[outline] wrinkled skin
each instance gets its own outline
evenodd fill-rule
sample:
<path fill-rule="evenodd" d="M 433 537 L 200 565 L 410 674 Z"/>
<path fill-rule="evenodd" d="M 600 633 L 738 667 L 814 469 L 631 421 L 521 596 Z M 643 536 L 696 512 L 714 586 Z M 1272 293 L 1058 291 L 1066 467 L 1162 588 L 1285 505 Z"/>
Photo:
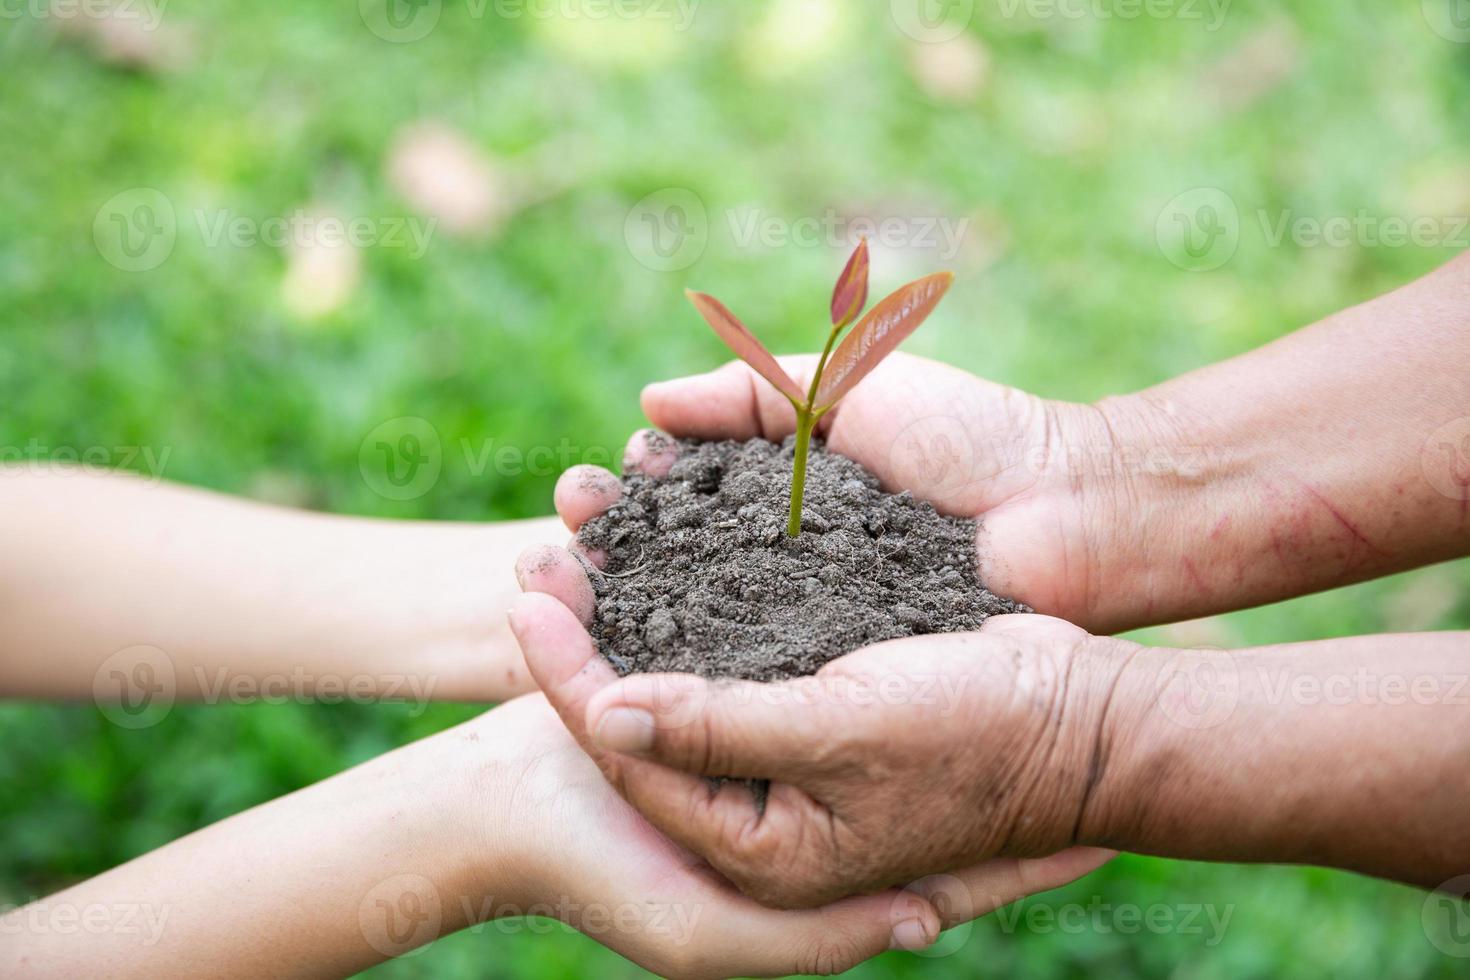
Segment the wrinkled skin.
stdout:
<path fill-rule="evenodd" d="M 919 637 L 877 645 L 839 658 L 815 677 L 778 685 L 714 683 L 678 675 L 645 675 L 618 682 L 585 633 L 595 607 L 586 568 L 602 558 L 544 547 L 525 554 L 518 570 L 525 596 L 512 619 L 531 671 L 563 719 L 617 788 L 655 824 L 762 903 L 800 908 L 958 868 L 941 905 L 949 924 L 1041 888 L 1055 887 L 1103 863 L 1112 852 L 1075 844 L 1098 757 L 1102 707 L 1129 647 L 1044 616 L 997 617 L 980 633 Z M 1031 583 L 1021 598 L 1060 610 L 1085 606 L 1091 572 L 1076 481 L 1037 463 L 1072 433 L 1096 433 L 1098 410 L 1047 402 L 920 359 L 895 356 L 822 421 L 828 446 L 869 466 L 890 490 L 908 487 L 946 512 L 983 517 L 981 575 L 1004 593 L 1008 579 Z M 792 429 L 791 407 L 741 364 L 700 377 L 649 387 L 643 403 L 651 419 L 674 435 L 702 438 L 781 438 Z M 574 467 L 556 487 L 557 510 L 573 531 L 617 501 L 621 489 L 614 475 L 593 467 Z M 630 442 L 624 466 L 660 476 L 675 460 L 668 440 L 639 434 Z M 704 776 L 750 777 L 774 781 L 763 814 L 739 782 L 712 793 Z M 937 458 L 930 450 L 955 447 L 954 425 L 963 428 L 961 460 Z M 811 367 L 810 359 L 786 359 L 785 365 L 800 382 Z M 1030 541 L 1030 548 L 995 548 L 1012 538 Z"/>
<path fill-rule="evenodd" d="M 488 752 L 499 761 L 471 783 L 483 783 L 485 792 L 478 811 L 513 814 L 514 844 L 493 836 L 480 849 L 514 865 L 512 876 L 500 867 L 495 880 L 515 880 L 516 888 L 492 887 L 469 901 L 477 913 L 494 915 L 501 908 L 556 916 L 620 954 L 661 975 L 684 977 L 772 976 L 839 973 L 888 948 L 923 948 L 936 938 L 941 920 L 923 896 L 895 891 L 848 899 L 798 913 L 781 913 L 765 908 L 738 892 L 697 856 L 667 838 L 615 793 L 540 695 L 526 695 L 484 716 L 485 725 L 460 730 L 482 744 L 465 746 L 476 757 Z"/>
<path fill-rule="evenodd" d="M 1104 682 L 1111 667 L 1092 664 L 1091 637 L 1060 621 L 1034 616 L 996 617 L 980 633 L 939 635 L 882 643 L 835 660 L 814 677 L 780 684 L 705 681 L 689 675 L 640 675 L 619 682 L 571 611 L 551 596 L 527 594 L 512 616 L 531 670 L 568 726 L 617 788 L 647 819 L 757 900 L 780 908 L 809 907 L 850 894 L 906 884 L 959 867 L 940 906 L 947 926 L 1036 890 L 1060 885 L 1108 860 L 1112 851 L 1071 845 L 1083 814 L 1101 714 L 1072 709 L 1080 703 L 1068 688 Z M 713 793 L 704 775 L 773 779 L 763 813 L 743 783 L 727 783 Z"/>

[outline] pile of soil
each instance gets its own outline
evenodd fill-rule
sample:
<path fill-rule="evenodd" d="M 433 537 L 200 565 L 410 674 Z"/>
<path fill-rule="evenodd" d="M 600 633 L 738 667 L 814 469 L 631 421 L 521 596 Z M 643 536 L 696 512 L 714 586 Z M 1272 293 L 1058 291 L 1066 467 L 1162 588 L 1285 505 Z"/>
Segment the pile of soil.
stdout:
<path fill-rule="evenodd" d="M 605 568 L 590 574 L 598 603 L 591 633 L 619 674 L 672 671 L 766 681 L 808 675 L 838 656 L 878 641 L 927 633 L 974 630 L 990 615 L 1030 610 L 986 590 L 976 577 L 975 521 L 944 516 L 907 493 L 882 493 L 877 478 L 855 462 L 813 441 L 809 457 L 801 535 L 791 539 L 786 533 L 794 440 L 779 445 L 762 439 L 706 443 L 680 441 L 678 458 L 667 477 L 625 476 L 625 497 L 605 514 L 586 523 L 577 537 L 583 547 L 606 553 Z"/>

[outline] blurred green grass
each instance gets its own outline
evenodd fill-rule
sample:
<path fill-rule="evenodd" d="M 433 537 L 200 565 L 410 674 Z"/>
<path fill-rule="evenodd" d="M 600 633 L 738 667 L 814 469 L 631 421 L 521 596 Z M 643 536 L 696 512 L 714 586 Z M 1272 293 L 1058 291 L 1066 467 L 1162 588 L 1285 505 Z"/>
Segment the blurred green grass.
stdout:
<path fill-rule="evenodd" d="M 898 30 L 888 8 L 802 0 L 698 6 L 687 32 L 662 19 L 497 18 L 494 7 L 448 1 L 427 37 L 391 44 L 369 29 L 374 3 L 171 2 L 162 22 L 185 33 L 186 63 L 171 72 L 124 71 L 59 38 L 53 17 L 19 16 L 0 23 L 0 293 L 0 447 L 166 447 L 168 479 L 330 510 L 382 516 L 485 520 L 545 513 L 555 472 L 488 476 L 453 446 L 572 446 L 568 461 L 613 451 L 640 421 L 635 397 L 643 381 L 714 366 L 725 356 L 680 297 L 686 283 L 716 290 L 781 351 L 809 346 L 841 247 L 743 245 L 729 215 L 946 215 L 972 218 L 952 296 L 907 348 L 1049 396 L 1083 400 L 1140 387 L 1247 348 L 1432 269 L 1457 248 L 1272 245 L 1255 215 L 1470 214 L 1470 48 L 1433 33 L 1418 5 L 1231 5 L 1216 31 L 1195 19 L 1006 16 L 1013 5 L 976 5 L 965 35 L 985 61 L 976 97 L 954 101 L 921 79 L 932 50 Z M 156 728 L 123 732 L 86 707 L 0 707 L 1 899 L 22 902 L 466 716 L 474 709 L 439 705 L 417 719 L 398 706 L 178 707 Z M 989 918 L 965 931 L 947 956 L 884 955 L 859 976 L 1456 976 L 1464 969 L 1425 941 L 1419 892 L 1336 873 L 1305 869 L 1220 867 L 1129 858 L 1030 906 L 1208 907 L 1232 915 L 1220 941 L 1181 928 L 1125 933 L 1110 912 L 1075 930 Z M 281 298 L 290 253 L 265 245 L 209 246 L 190 217 L 198 208 L 260 220 L 316 204 L 350 217 L 412 214 L 385 174 L 387 154 L 401 128 L 428 117 L 462 132 L 518 190 L 520 203 L 495 234 L 464 239 L 439 228 L 422 258 L 386 246 L 363 250 L 360 282 L 336 311 L 307 318 Z M 1470 568 L 1461 562 L 1144 637 L 1239 645 L 1381 630 L 1470 626 Z M 497 923 L 370 972 L 373 976 L 631 976 L 638 972 L 580 936 Z M 358 472 L 359 445 L 376 424 L 404 415 L 430 419 L 448 448 L 433 492 L 402 503 L 378 497 Z M 1168 262 L 1155 238 L 1155 219 L 1175 195 L 1199 186 L 1224 188 L 1241 210 L 1239 251 L 1219 270 L 1191 273 Z M 166 262 L 146 272 L 124 272 L 101 258 L 92 225 L 108 199 L 137 186 L 159 189 L 180 213 L 178 240 Z M 636 202 L 667 187 L 692 190 L 709 214 L 709 246 L 688 269 L 652 270 L 623 227 Z M 875 290 L 938 264 L 923 248 L 877 255 Z"/>

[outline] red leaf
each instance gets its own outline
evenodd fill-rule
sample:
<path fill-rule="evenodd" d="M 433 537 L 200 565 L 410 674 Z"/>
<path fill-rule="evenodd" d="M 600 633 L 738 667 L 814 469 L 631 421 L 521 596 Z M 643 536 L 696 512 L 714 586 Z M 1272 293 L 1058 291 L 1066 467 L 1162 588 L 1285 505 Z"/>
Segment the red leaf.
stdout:
<path fill-rule="evenodd" d="M 852 330 L 833 354 L 823 374 L 816 399 L 816 407 L 825 409 L 838 401 L 870 372 L 910 334 L 920 325 L 938 303 L 953 281 L 953 273 L 943 272 L 924 277 L 901 287 L 873 307 Z"/>
<path fill-rule="evenodd" d="M 783 370 L 773 356 L 730 310 L 712 296 L 686 289 L 685 294 L 707 322 L 733 352 L 784 395 L 795 402 L 804 403 L 805 395 L 794 380 Z"/>
<path fill-rule="evenodd" d="M 867 241 L 863 238 L 850 257 L 835 284 L 831 302 L 831 319 L 834 327 L 847 325 L 860 314 L 867 298 L 869 261 Z"/>

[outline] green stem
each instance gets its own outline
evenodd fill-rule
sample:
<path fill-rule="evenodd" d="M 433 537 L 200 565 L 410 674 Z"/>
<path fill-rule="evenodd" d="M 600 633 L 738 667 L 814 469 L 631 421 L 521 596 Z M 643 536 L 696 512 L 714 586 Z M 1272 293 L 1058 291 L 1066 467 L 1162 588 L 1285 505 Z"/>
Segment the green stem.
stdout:
<path fill-rule="evenodd" d="M 790 501 L 790 511 L 787 532 L 789 536 L 796 537 L 800 532 L 802 505 L 807 458 L 810 438 L 817 419 L 816 414 L 809 409 L 803 408 L 798 410 L 797 427 Z"/>
<path fill-rule="evenodd" d="M 792 401 L 797 413 L 797 428 L 794 455 L 790 510 L 787 532 L 789 537 L 797 537 L 800 532 L 801 513 L 807 457 L 811 435 L 820 416 L 815 404 L 818 388 L 835 341 L 845 324 L 837 324 L 830 331 L 811 381 L 805 406 Z"/>
<path fill-rule="evenodd" d="M 818 388 L 835 341 L 842 329 L 842 324 L 832 327 L 819 359 L 819 362 L 811 380 L 807 397 L 807 408 L 812 411 L 816 408 L 815 404 Z"/>

